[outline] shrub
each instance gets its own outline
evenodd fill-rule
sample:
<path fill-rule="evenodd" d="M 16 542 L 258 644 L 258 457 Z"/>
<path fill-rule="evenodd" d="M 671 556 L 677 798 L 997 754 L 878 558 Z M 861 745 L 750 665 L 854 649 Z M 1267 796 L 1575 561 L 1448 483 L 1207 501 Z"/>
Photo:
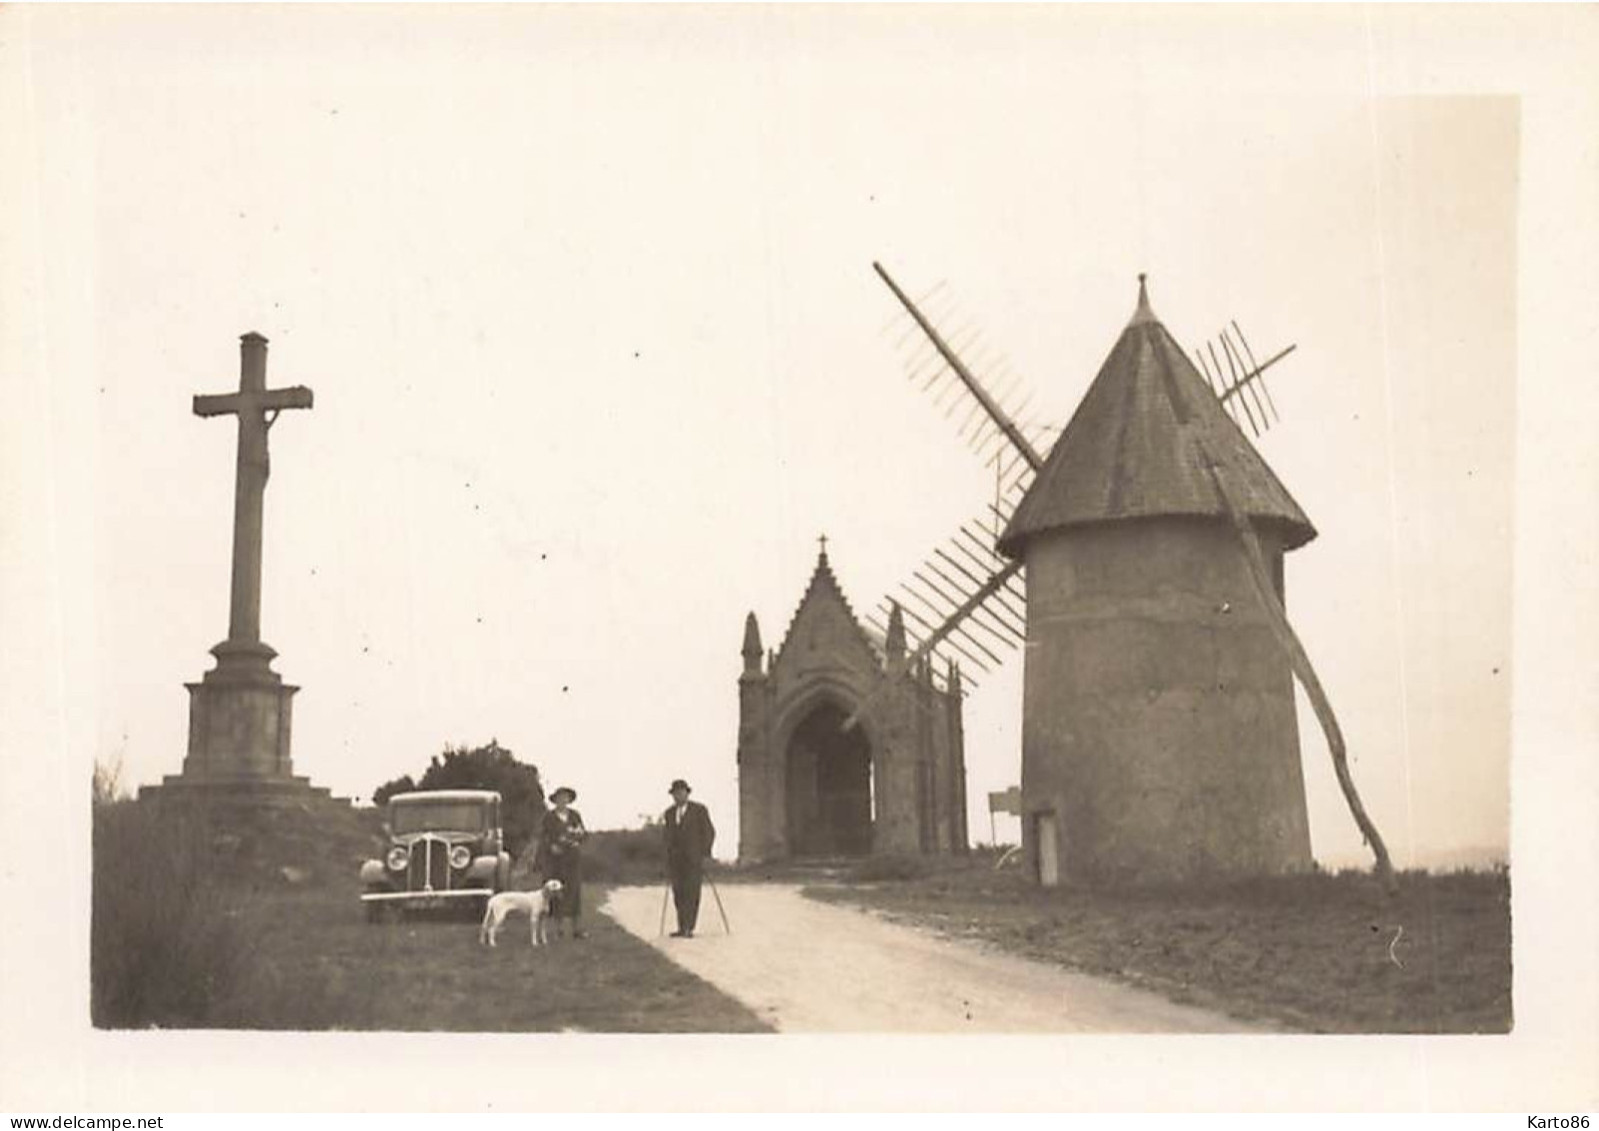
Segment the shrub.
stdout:
<path fill-rule="evenodd" d="M 502 797 L 501 815 L 507 850 L 514 857 L 521 855 L 537 836 L 546 808 L 539 771 L 535 766 L 518 761 L 511 751 L 492 738 L 487 745 L 474 748 L 447 747 L 441 755 L 435 755 L 419 781 L 407 775 L 385 783 L 373 791 L 374 803 L 381 808 L 392 794 L 413 790 L 485 789 L 498 791 Z"/>
<path fill-rule="evenodd" d="M 216 1016 L 247 955 L 248 941 L 238 920 L 230 914 L 222 890 L 211 869 L 209 824 L 203 815 L 121 801 L 94 805 L 92 833 L 91 1018 L 101 1028 L 202 1026 Z"/>
<path fill-rule="evenodd" d="M 628 830 L 604 830 L 591 833 L 583 848 L 585 877 L 596 882 L 648 884 L 660 882 L 665 872 L 665 859 L 663 835 L 660 824 L 651 822 L 641 828 Z"/>
<path fill-rule="evenodd" d="M 93 791 L 93 804 L 99 806 L 126 800 L 128 796 L 123 784 L 123 759 L 119 754 L 114 762 L 104 763 L 97 760 L 93 767 L 92 787 Z"/>

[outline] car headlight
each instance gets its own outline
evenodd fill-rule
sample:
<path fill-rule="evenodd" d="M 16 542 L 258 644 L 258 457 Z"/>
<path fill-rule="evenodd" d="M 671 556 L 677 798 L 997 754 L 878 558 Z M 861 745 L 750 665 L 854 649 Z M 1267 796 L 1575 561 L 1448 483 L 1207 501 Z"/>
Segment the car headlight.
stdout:
<path fill-rule="evenodd" d="M 409 858 L 408 850 L 403 846 L 397 846 L 391 848 L 386 857 L 387 866 L 392 870 L 403 870 L 407 865 Z"/>
<path fill-rule="evenodd" d="M 450 850 L 449 857 L 450 864 L 456 869 L 465 869 L 470 863 L 473 855 L 467 845 L 456 845 Z"/>

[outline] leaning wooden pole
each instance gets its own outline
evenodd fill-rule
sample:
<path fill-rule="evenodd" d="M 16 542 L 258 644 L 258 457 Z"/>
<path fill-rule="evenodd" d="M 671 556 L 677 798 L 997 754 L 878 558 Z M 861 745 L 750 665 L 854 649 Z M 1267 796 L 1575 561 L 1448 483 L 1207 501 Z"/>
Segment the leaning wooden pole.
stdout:
<path fill-rule="evenodd" d="M 1260 545 L 1251 523 L 1227 487 L 1216 460 L 1204 438 L 1196 434 L 1194 438 L 1212 484 L 1242 544 L 1254 587 L 1277 639 L 1288 654 L 1292 671 L 1304 688 L 1326 738 L 1338 782 L 1352 816 L 1375 857 L 1375 871 L 1389 893 L 1396 892 L 1397 883 L 1384 840 L 1363 805 L 1350 772 L 1344 739 L 1329 699 L 1300 640 L 1291 625 L 1268 572 Z"/>

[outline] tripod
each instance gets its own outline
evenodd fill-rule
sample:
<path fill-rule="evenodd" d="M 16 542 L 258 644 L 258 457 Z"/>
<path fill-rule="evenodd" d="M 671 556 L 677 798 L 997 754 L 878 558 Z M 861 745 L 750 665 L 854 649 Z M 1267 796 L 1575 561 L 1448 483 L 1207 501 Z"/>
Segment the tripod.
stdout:
<path fill-rule="evenodd" d="M 720 894 L 713 877 L 706 873 L 703 878 L 710 885 L 724 928 L 724 934 L 731 935 L 731 929 Z M 671 892 L 671 885 L 669 877 L 663 889 L 660 917 L 657 937 L 665 937 L 665 929 L 668 900 Z"/>

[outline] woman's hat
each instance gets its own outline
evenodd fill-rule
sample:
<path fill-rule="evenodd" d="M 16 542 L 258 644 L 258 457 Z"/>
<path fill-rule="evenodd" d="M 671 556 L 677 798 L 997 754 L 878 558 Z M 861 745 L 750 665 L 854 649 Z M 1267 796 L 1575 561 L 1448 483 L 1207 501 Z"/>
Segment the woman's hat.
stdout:
<path fill-rule="evenodd" d="M 693 792 L 687 782 L 682 779 L 675 779 L 669 788 L 669 793 L 681 790 L 685 792 Z"/>
<path fill-rule="evenodd" d="M 576 791 L 567 786 L 562 786 L 553 791 L 549 798 L 553 802 L 558 802 L 564 793 L 568 801 L 575 801 L 577 796 Z"/>

